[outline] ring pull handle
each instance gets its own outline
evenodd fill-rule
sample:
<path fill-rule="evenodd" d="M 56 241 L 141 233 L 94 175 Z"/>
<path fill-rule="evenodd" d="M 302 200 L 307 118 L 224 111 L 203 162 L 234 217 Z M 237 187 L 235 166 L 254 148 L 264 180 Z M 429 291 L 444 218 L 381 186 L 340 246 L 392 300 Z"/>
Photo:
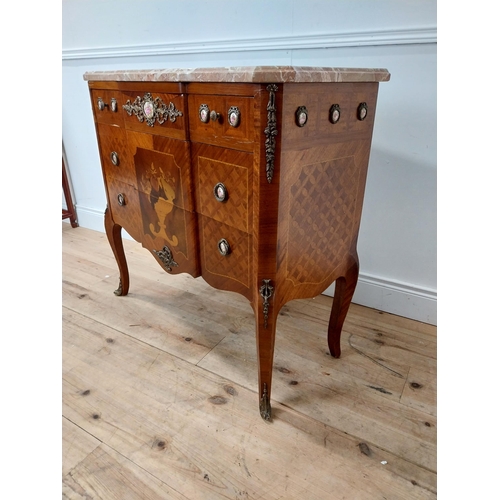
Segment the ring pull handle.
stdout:
<path fill-rule="evenodd" d="M 210 119 L 213 121 L 217 121 L 219 120 L 221 115 L 217 112 L 215 110 L 211 110 L 213 111 L 210 111 Z"/>
<path fill-rule="evenodd" d="M 226 201 L 228 197 L 228 193 L 227 189 L 224 184 L 219 182 L 214 187 L 213 192 L 215 197 L 217 201 L 222 203 Z"/>
<path fill-rule="evenodd" d="M 118 154 L 114 151 L 112 151 L 110 155 L 111 161 L 114 164 L 112 165 L 118 166 L 119 164 L 119 158 Z"/>
<path fill-rule="evenodd" d="M 125 196 L 121 193 L 119 193 L 117 197 L 119 205 L 121 206 L 125 206 L 126 204 Z"/>
<path fill-rule="evenodd" d="M 222 238 L 224 239 L 219 240 L 218 245 L 218 249 L 221 255 L 226 256 L 230 254 L 231 250 L 230 246 L 226 239 Z"/>
<path fill-rule="evenodd" d="M 117 112 L 118 110 L 118 106 L 117 99 L 115 98 L 111 98 L 111 103 L 110 108 L 112 112 Z"/>

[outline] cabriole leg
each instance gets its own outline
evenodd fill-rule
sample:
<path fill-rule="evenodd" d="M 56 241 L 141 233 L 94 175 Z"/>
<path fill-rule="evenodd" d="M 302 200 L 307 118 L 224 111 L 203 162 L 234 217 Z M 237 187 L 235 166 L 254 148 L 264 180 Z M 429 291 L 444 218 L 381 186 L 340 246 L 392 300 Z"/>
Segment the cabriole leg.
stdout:
<path fill-rule="evenodd" d="M 262 418 L 267 421 L 271 421 L 271 407 L 270 402 L 275 338 L 277 314 L 273 305 L 274 301 L 272 297 L 274 290 L 270 283 L 270 280 L 263 280 L 260 290 L 260 294 L 262 299 L 261 305 L 256 309 L 256 330 L 257 350 L 258 372 L 259 394 L 259 409 Z"/>
<path fill-rule="evenodd" d="M 351 256 L 351 257 L 344 276 L 340 277 L 336 280 L 334 296 L 328 328 L 328 344 L 331 355 L 336 358 L 340 358 L 341 352 L 340 341 L 342 329 L 355 289 L 357 283 L 359 271 L 359 262 L 357 256 Z"/>
<path fill-rule="evenodd" d="M 108 208 L 106 208 L 105 215 L 105 229 L 108 240 L 114 255 L 119 269 L 120 277 L 118 289 L 114 291 L 115 295 L 122 296 L 127 295 L 129 288 L 129 274 L 121 234 L 122 227 L 118 225 L 112 220 L 110 212 Z"/>

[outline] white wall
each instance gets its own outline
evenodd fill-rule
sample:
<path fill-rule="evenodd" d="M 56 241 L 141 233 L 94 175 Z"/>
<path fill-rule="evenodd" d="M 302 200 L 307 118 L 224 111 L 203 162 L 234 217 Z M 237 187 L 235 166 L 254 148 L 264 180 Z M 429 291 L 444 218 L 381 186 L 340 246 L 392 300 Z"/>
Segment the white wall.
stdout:
<path fill-rule="evenodd" d="M 253 0 L 63 0 L 62 61 L 62 131 L 80 225 L 103 231 L 103 212 L 106 204 L 87 86 L 81 75 L 90 70 L 249 65 L 290 65 L 385 68 L 391 72 L 391 81 L 380 84 L 373 142 L 359 242 L 360 278 L 354 299 L 357 303 L 436 324 L 436 0 Z"/>

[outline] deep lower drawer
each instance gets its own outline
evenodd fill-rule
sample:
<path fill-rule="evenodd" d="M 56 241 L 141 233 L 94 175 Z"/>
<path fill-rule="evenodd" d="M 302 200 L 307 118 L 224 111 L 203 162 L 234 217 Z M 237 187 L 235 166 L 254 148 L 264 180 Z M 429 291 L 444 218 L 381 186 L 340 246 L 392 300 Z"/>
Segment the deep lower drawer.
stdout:
<path fill-rule="evenodd" d="M 194 276 L 199 276 L 196 214 L 182 209 L 164 199 L 153 197 L 149 194 L 139 191 L 133 187 L 112 178 L 107 184 L 109 205 L 113 221 L 124 228 L 131 236 L 152 252 L 162 267 L 168 272 L 174 274 L 186 272 Z"/>

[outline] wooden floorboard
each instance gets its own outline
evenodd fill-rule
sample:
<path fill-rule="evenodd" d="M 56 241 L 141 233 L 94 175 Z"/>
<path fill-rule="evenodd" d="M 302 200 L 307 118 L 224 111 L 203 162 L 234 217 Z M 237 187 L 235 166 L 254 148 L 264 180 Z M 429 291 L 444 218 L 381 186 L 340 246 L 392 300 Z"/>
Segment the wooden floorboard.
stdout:
<path fill-rule="evenodd" d="M 332 299 L 326 296 L 290 302 L 283 308 L 278 321 L 272 396 L 273 422 L 263 422 L 258 411 L 256 354 L 253 312 L 247 300 L 235 294 L 213 290 L 202 280 L 185 275 L 171 276 L 164 272 L 148 252 L 132 241 L 124 241 L 131 275 L 130 295 L 118 298 L 112 293 L 118 283 L 117 267 L 104 234 L 63 223 L 62 237 L 63 347 L 63 447 L 62 494 L 67 499 L 359 499 L 405 499 L 436 498 L 436 327 L 352 304 L 342 335 L 342 357 L 336 360 L 327 353 L 326 330 Z"/>

